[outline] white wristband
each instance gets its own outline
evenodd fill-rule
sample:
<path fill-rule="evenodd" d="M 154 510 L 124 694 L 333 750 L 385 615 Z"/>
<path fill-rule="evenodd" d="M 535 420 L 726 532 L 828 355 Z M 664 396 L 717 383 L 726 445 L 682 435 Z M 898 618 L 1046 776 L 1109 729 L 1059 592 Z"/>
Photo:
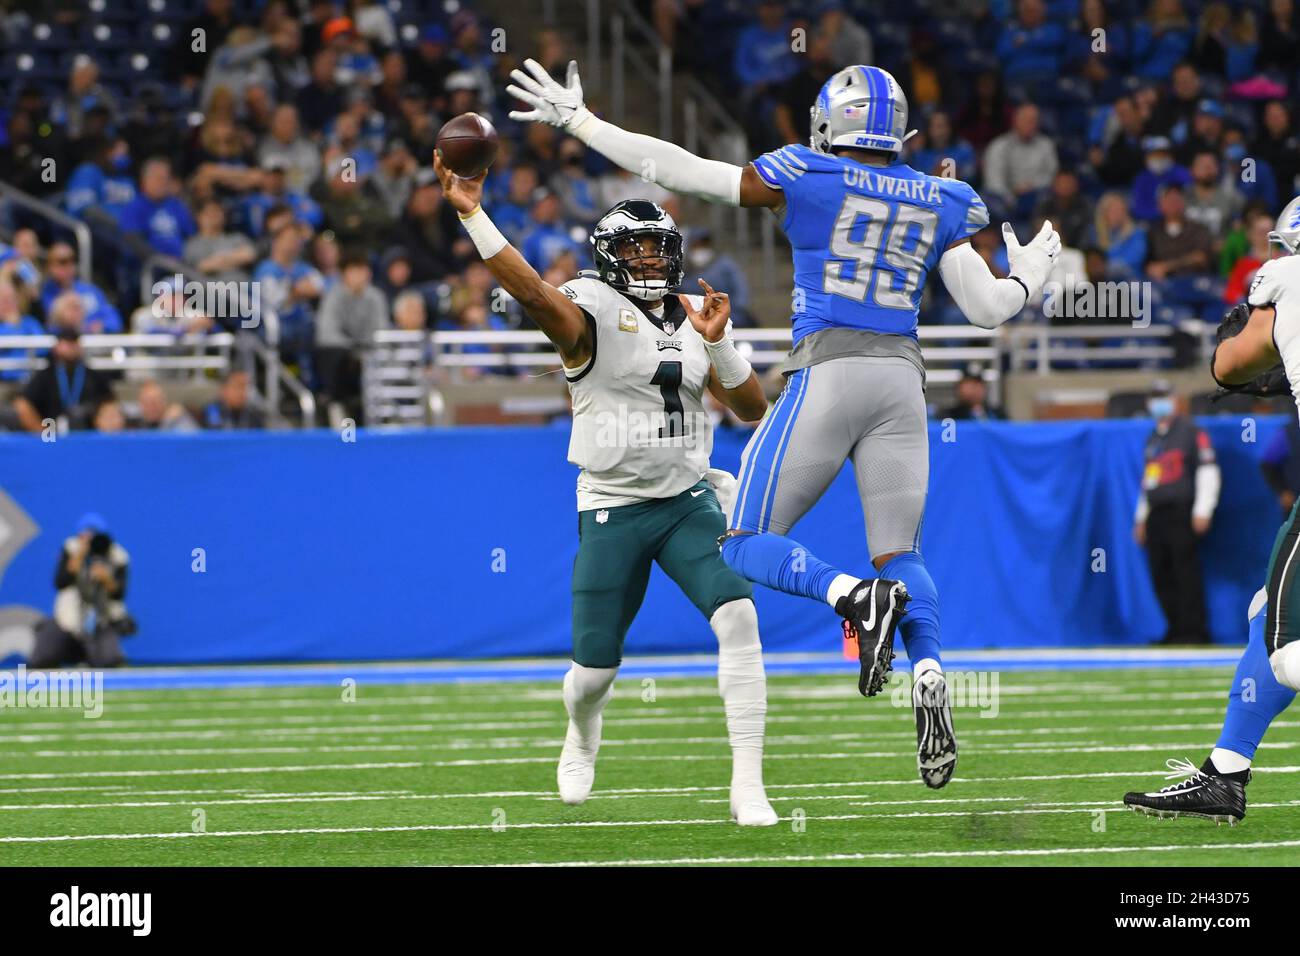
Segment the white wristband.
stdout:
<path fill-rule="evenodd" d="M 460 216 L 460 220 L 484 261 L 494 257 L 508 245 L 508 241 L 498 229 L 480 205 L 469 217 Z"/>
<path fill-rule="evenodd" d="M 705 339 L 704 343 L 712 363 L 717 371 L 720 383 L 728 390 L 738 388 L 749 379 L 753 371 L 750 362 L 738 353 L 731 336 L 725 335 L 719 342 L 711 342 Z"/>

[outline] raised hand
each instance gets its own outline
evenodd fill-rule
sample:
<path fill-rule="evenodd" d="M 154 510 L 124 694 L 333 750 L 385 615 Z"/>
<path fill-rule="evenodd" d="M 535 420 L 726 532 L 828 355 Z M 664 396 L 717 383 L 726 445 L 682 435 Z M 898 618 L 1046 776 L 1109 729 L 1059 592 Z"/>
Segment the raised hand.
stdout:
<path fill-rule="evenodd" d="M 725 334 L 731 311 L 728 294 L 715 291 L 703 278 L 697 280 L 705 293 L 702 308 L 696 311 L 687 295 L 679 293 L 678 297 L 693 327 L 703 336 L 706 341 L 715 343 L 721 341 Z"/>
<path fill-rule="evenodd" d="M 524 65 L 528 72 L 518 69 L 512 70 L 511 77 L 515 83 L 507 87 L 507 92 L 533 107 L 531 111 L 511 111 L 509 117 L 518 121 L 544 122 L 559 128 L 568 128 L 589 114 L 584 104 L 584 97 L 576 61 L 569 61 L 565 86 L 557 83 L 538 62 L 530 58 L 525 60 Z"/>

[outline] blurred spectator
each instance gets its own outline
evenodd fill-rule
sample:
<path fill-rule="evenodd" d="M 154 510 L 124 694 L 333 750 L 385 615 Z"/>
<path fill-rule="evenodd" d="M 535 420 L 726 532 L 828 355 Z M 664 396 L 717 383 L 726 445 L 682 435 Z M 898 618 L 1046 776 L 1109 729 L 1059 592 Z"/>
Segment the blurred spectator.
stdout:
<path fill-rule="evenodd" d="M 1248 9 L 1233 10 L 1226 1 L 1216 0 L 1206 5 L 1198 22 L 1193 57 L 1198 68 L 1205 73 L 1225 77 L 1231 83 L 1247 78 L 1254 73 L 1255 59 L 1258 49 L 1258 33 L 1254 12 Z"/>
<path fill-rule="evenodd" d="M 787 19 L 784 4 L 775 0 L 759 0 L 756 11 L 756 21 L 743 29 L 737 37 L 733 65 L 734 74 L 748 94 L 782 83 L 796 72 L 798 66 L 791 49 L 790 23 Z"/>
<path fill-rule="evenodd" d="M 170 78 L 180 81 L 185 87 L 195 87 L 205 74 L 210 56 L 224 45 L 227 37 L 236 23 L 233 0 L 204 0 L 202 11 L 192 20 L 174 33 L 175 38 L 170 61 Z M 195 49 L 195 37 L 200 37 L 204 40 L 201 48 Z"/>
<path fill-rule="evenodd" d="M 207 108 L 218 90 L 224 89 L 238 102 L 243 102 L 247 89 L 253 86 L 274 88 L 275 78 L 265 57 L 271 49 L 271 42 L 254 27 L 237 26 L 227 34 L 225 41 L 210 58 L 204 77 L 199 100 L 201 108 Z"/>
<path fill-rule="evenodd" d="M 374 201 L 365 194 L 355 171 L 348 168 L 343 159 L 338 159 L 330 168 L 326 182 L 326 191 L 321 203 L 325 224 L 338 238 L 343 245 L 355 245 L 366 248 L 373 248 L 382 244 L 390 232 L 394 223 L 382 203 Z"/>
<path fill-rule="evenodd" d="M 1202 85 L 1200 75 L 1191 62 L 1180 62 L 1173 70 L 1170 80 L 1170 91 L 1161 98 L 1152 114 L 1147 133 L 1166 137 L 1174 144 L 1183 143 L 1190 131 L 1192 121 L 1202 101 Z"/>
<path fill-rule="evenodd" d="M 127 142 L 120 138 L 105 138 L 90 144 L 88 151 L 90 158 L 76 167 L 70 177 L 64 199 L 64 208 L 71 215 L 84 218 L 89 210 L 99 210 L 116 221 L 124 209 L 136 196 L 136 185 L 130 174 L 131 159 Z"/>
<path fill-rule="evenodd" d="M 57 242 L 50 247 L 46 262 L 47 278 L 40 291 L 41 309 L 48 318 L 52 315 L 54 301 L 69 291 L 80 298 L 84 315 L 84 331 L 96 333 L 117 333 L 123 331 L 123 321 L 120 313 L 101 289 L 93 283 L 78 279 L 78 264 L 76 252 L 69 243 Z"/>
<path fill-rule="evenodd" d="M 266 212 L 277 206 L 287 206 L 292 212 L 295 219 L 317 230 L 321 226 L 323 219 L 321 207 L 306 195 L 291 190 L 288 185 L 288 168 L 286 159 L 276 156 L 268 156 L 262 162 L 260 190 L 249 194 L 242 203 L 245 228 L 255 238 L 264 234 Z"/>
<path fill-rule="evenodd" d="M 1275 209 L 1279 203 L 1278 184 L 1272 165 L 1262 157 L 1249 155 L 1242 130 L 1233 127 L 1224 132 L 1222 151 L 1226 172 L 1236 179 L 1236 185 L 1246 200 L 1258 200 L 1271 209 Z"/>
<path fill-rule="evenodd" d="M 1024 218 L 1029 215 L 1040 192 L 1049 186 L 1058 168 L 1057 148 L 1050 138 L 1042 134 L 1039 128 L 1039 111 L 1033 104 L 1024 104 L 1017 108 L 1013 116 L 1012 129 L 993 140 L 985 152 L 983 163 L 983 192 L 986 199 L 991 195 L 1002 202 L 1015 218 Z M 1026 0 L 1030 5 L 1040 0 Z"/>
<path fill-rule="evenodd" d="M 178 403 L 169 401 L 165 391 L 160 383 L 151 379 L 143 382 L 138 386 L 135 411 L 128 419 L 132 427 L 139 430 L 186 433 L 197 430 L 197 425 L 186 409 Z"/>
<path fill-rule="evenodd" d="M 407 54 L 407 71 L 410 81 L 425 90 L 442 91 L 446 78 L 456 68 L 449 56 L 448 35 L 445 27 L 437 23 L 429 23 L 421 29 L 418 42 Z"/>
<path fill-rule="evenodd" d="M 841 63 L 869 63 L 871 60 L 837 59 L 833 54 L 833 37 L 822 30 L 809 37 L 806 53 L 800 58 L 800 69 L 774 90 L 775 103 L 773 119 L 778 140 L 767 145 L 775 146 L 794 143 L 806 143 L 808 139 L 808 111 L 819 95 L 821 88 Z"/>
<path fill-rule="evenodd" d="M 124 432 L 128 429 L 128 423 L 121 405 L 115 398 L 110 397 L 102 400 L 95 407 L 92 414 L 90 424 L 91 430 L 101 434 L 116 434 Z"/>
<path fill-rule="evenodd" d="M 1212 263 L 1213 239 L 1205 227 L 1186 218 L 1186 203 L 1182 186 L 1171 184 L 1162 189 L 1159 200 L 1161 219 L 1148 229 L 1148 259 L 1146 265 L 1146 274 L 1155 281 L 1192 274 L 1209 272 Z"/>
<path fill-rule="evenodd" d="M 529 212 L 532 196 L 540 184 L 536 168 L 529 164 L 518 164 L 510 171 L 505 202 L 492 208 L 492 219 L 513 244 L 518 245 L 530 225 Z M 598 192 L 596 199 L 599 207 L 600 196 Z"/>
<path fill-rule="evenodd" d="M 1093 147 L 1090 158 L 1102 182 L 1109 186 L 1128 186 L 1143 168 L 1142 134 L 1146 121 L 1135 98 L 1126 96 L 1116 100 L 1110 112 L 1101 143 Z"/>
<path fill-rule="evenodd" d="M 264 414 L 249 404 L 249 376 L 247 372 L 233 369 L 227 375 L 221 385 L 218 399 L 204 407 L 202 424 L 205 429 L 218 430 L 261 429 L 266 425 Z"/>
<path fill-rule="evenodd" d="M 1104 0 L 1083 0 L 1080 12 L 1079 29 L 1067 39 L 1067 49 L 1073 61 L 1077 62 L 1081 75 L 1100 91 L 1112 91 L 1127 73 L 1130 53 L 1130 35 L 1126 24 L 1114 19 L 1107 10 Z"/>
<path fill-rule="evenodd" d="M 752 327 L 756 324 L 750 312 L 750 290 L 745 274 L 739 265 L 730 255 L 718 252 L 714 245 L 712 230 L 707 228 L 688 229 L 686 245 L 686 273 L 681 292 L 694 295 L 702 294 L 697 280 L 703 279 L 716 290 L 729 295 L 732 312 L 732 322 L 737 327 Z"/>
<path fill-rule="evenodd" d="M 281 103 L 274 111 L 268 133 L 261 141 L 257 157 L 259 164 L 264 170 L 270 160 L 279 161 L 286 173 L 288 190 L 298 193 L 306 194 L 320 174 L 321 166 L 320 151 L 310 138 L 302 135 L 297 108 L 290 103 Z"/>
<path fill-rule="evenodd" d="M 1046 219 L 1051 221 L 1060 235 L 1065 246 L 1077 248 L 1082 244 L 1094 217 L 1094 207 L 1092 201 L 1081 192 L 1078 176 L 1073 170 L 1058 170 L 1053 178 L 1050 191 L 1041 198 L 1034 211 L 1034 217 L 1038 220 Z"/>
<path fill-rule="evenodd" d="M 988 405 L 988 389 L 982 369 L 978 365 L 965 368 L 956 388 L 957 403 L 942 412 L 940 417 L 944 419 L 989 421 L 1005 419 L 1005 414 L 999 407 Z"/>
<path fill-rule="evenodd" d="M 1225 125 L 1225 115 L 1223 107 L 1216 101 L 1207 99 L 1201 101 L 1193 117 L 1189 134 L 1181 141 L 1175 153 L 1181 164 L 1189 164 L 1197 153 L 1208 151 L 1217 154 L 1221 146 Z"/>
<path fill-rule="evenodd" d="M 1246 225 L 1247 251 L 1232 265 L 1224 291 L 1224 302 L 1231 306 L 1244 301 L 1251 282 L 1260 266 L 1272 257 L 1272 249 L 1267 235 L 1273 229 L 1273 217 L 1266 211 L 1256 210 L 1247 215 Z"/>
<path fill-rule="evenodd" d="M 1192 183 L 1186 195 L 1187 205 L 1186 214 L 1188 219 L 1205 227 L 1215 241 L 1216 248 L 1222 241 L 1230 225 L 1238 216 L 1244 204 L 1241 195 L 1231 186 L 1232 180 L 1221 180 L 1219 164 L 1214 152 L 1200 152 L 1193 158 L 1190 172 Z"/>
<path fill-rule="evenodd" d="M 1265 105 L 1262 116 L 1262 127 L 1248 152 L 1252 155 L 1270 164 L 1281 194 L 1289 197 L 1300 191 L 1300 138 L 1294 129 L 1290 107 L 1280 100 L 1272 100 Z"/>
<path fill-rule="evenodd" d="M 183 254 L 183 242 L 197 230 L 189 211 L 182 200 L 175 195 L 176 189 L 169 160 L 156 157 L 145 161 L 140 174 L 139 192 L 123 210 L 120 217 L 120 227 L 128 237 L 136 237 L 144 246 L 142 258 L 150 251 L 180 258 Z"/>
<path fill-rule="evenodd" d="M 105 373 L 86 367 L 82 355 L 79 329 L 60 320 L 65 308 L 70 312 L 81 309 L 76 295 L 68 293 L 56 300 L 54 314 L 56 339 L 47 366 L 33 375 L 14 399 L 15 409 L 22 429 L 35 433 L 43 432 L 46 422 L 64 420 L 67 427 L 77 429 L 85 426 L 98 403 L 112 394 Z"/>
<path fill-rule="evenodd" d="M 1103 195 L 1098 202 L 1093 228 L 1087 243 L 1103 252 L 1106 257 L 1108 277 L 1114 279 L 1135 279 L 1142 273 L 1147 253 L 1147 239 L 1145 231 L 1135 223 L 1130 215 L 1126 199 L 1120 192 L 1110 192 Z"/>
<path fill-rule="evenodd" d="M 390 139 L 386 145 L 375 174 L 369 179 L 368 186 L 379 199 L 390 217 L 395 220 L 400 217 L 409 199 L 419 167 L 418 163 L 405 142 L 398 139 Z"/>
<path fill-rule="evenodd" d="M 100 82 L 99 66 L 92 57 L 83 53 L 74 57 L 70 68 L 67 89 L 52 105 L 50 120 L 61 127 L 70 139 L 79 139 L 84 133 L 88 111 L 98 107 L 105 111 L 106 118 L 110 123 L 118 117 L 120 111 L 115 97 Z"/>
<path fill-rule="evenodd" d="M 432 169 L 422 169 L 418 174 L 405 212 L 392 236 L 392 241 L 403 246 L 411 257 L 412 281 L 420 283 L 444 277 L 456 267 L 457 258 L 456 245 L 462 231 L 451 206 L 445 202 L 437 178 Z"/>
<path fill-rule="evenodd" d="M 298 91 L 296 103 L 302 123 L 312 130 L 321 130 L 343 110 L 345 103 L 344 92 L 336 79 L 337 56 L 331 49 L 321 49 L 311 60 L 311 81 Z"/>
<path fill-rule="evenodd" d="M 1262 71 L 1269 71 L 1284 75 L 1292 74 L 1300 60 L 1300 25 L 1297 21 L 1293 0 L 1269 0 L 1260 31 L 1260 46 L 1256 61 L 1257 68 Z"/>
<path fill-rule="evenodd" d="M 922 136 L 914 137 L 910 164 L 919 170 L 928 174 L 968 181 L 975 177 L 977 163 L 976 154 L 972 146 L 963 140 L 954 138 L 952 127 L 947 113 L 936 109 L 927 119 Z"/>
<path fill-rule="evenodd" d="M 1152 221 L 1159 217 L 1158 195 L 1163 186 L 1172 185 L 1187 186 L 1190 182 L 1190 175 L 1186 168 L 1176 164 L 1169 139 L 1162 136 L 1153 136 L 1143 139 L 1144 169 L 1134 181 L 1132 191 L 1132 214 L 1141 221 Z"/>
<path fill-rule="evenodd" d="M 282 356 L 292 364 L 301 361 L 303 352 L 313 340 L 312 325 L 312 307 L 322 294 L 324 284 L 319 272 L 302 260 L 303 234 L 299 226 L 291 224 L 281 227 L 273 237 L 270 257 L 262 261 L 254 271 L 253 281 L 259 284 L 262 309 L 273 311 L 278 321 Z"/>
<path fill-rule="evenodd" d="M 813 8 L 817 34 L 830 40 L 829 59 L 830 64 L 870 64 L 875 62 L 871 35 L 865 27 L 846 12 L 844 0 L 821 0 Z"/>
<path fill-rule="evenodd" d="M 323 297 L 317 316 L 315 329 L 316 367 L 321 383 L 321 388 L 331 404 L 330 421 L 332 427 L 337 427 L 343 408 L 354 403 L 360 393 L 360 367 L 362 352 L 372 344 L 374 333 L 389 326 L 387 303 L 382 292 L 371 283 L 372 272 L 364 253 L 356 251 L 344 254 L 341 265 L 341 281 Z"/>
<path fill-rule="evenodd" d="M 391 303 L 400 294 L 410 289 L 412 284 L 411 256 L 403 246 L 393 246 L 386 251 L 379 263 L 379 274 L 375 283 L 387 300 Z"/>
<path fill-rule="evenodd" d="M 563 220 L 561 207 L 558 196 L 551 190 L 541 186 L 534 194 L 532 201 L 531 218 L 534 225 L 524 236 L 520 250 L 526 260 L 536 269 L 543 272 L 559 254 L 571 250 L 581 258 L 586 251 L 572 236 L 570 226 Z"/>
<path fill-rule="evenodd" d="M 257 259 L 256 245 L 245 235 L 225 231 L 225 213 L 222 204 L 213 198 L 199 205 L 197 217 L 197 233 L 188 239 L 184 247 L 184 259 L 194 266 L 207 278 L 218 281 L 243 281 L 249 278 L 248 269 Z"/>
<path fill-rule="evenodd" d="M 1002 65 L 1003 75 L 1007 81 L 1030 82 L 1054 78 L 1064 54 L 1066 35 L 1063 25 L 1048 20 L 1045 0 L 1018 0 L 1016 19 L 1005 26 L 998 41 L 996 52 Z"/>
<path fill-rule="evenodd" d="M 422 294 L 416 291 L 409 290 L 401 293 L 394 298 L 392 308 L 393 326 L 399 330 L 408 331 L 423 331 L 428 328 L 426 300 Z"/>
<path fill-rule="evenodd" d="M 206 333 L 214 328 L 214 318 L 205 314 L 187 297 L 183 280 L 174 277 L 169 281 L 162 281 L 155 285 L 154 297 L 150 302 L 143 304 L 132 313 L 131 319 L 132 331 L 139 333 L 164 333 L 177 335 Z M 234 320 L 233 314 L 223 318 Z"/>
<path fill-rule="evenodd" d="M 1153 584 L 1168 625 L 1161 644 L 1209 644 L 1198 541 L 1209 531 L 1218 502 L 1221 478 L 1214 450 L 1207 435 L 1180 407 L 1180 400 L 1171 393 L 1166 383 L 1157 383 L 1147 407 L 1156 424 L 1146 444 L 1143 476 L 1135 514 L 1134 537 L 1146 550 Z"/>
<path fill-rule="evenodd" d="M 1139 77 L 1156 79 L 1169 76 L 1177 63 L 1189 53 L 1192 43 L 1192 29 L 1180 0 L 1150 0 L 1147 16 L 1135 24 L 1132 35 L 1133 71 Z"/>
<path fill-rule="evenodd" d="M 595 182 L 585 172 L 585 148 L 581 142 L 572 138 L 566 138 L 559 146 L 559 171 L 552 176 L 549 184 L 559 200 L 564 217 L 573 222 L 587 226 L 594 224 L 604 210 L 600 206 Z"/>
<path fill-rule="evenodd" d="M 0 276 L 0 340 L 13 336 L 43 335 L 46 331 L 33 316 L 24 313 L 21 307 L 17 291 L 11 278 L 7 276 Z M 0 349 L 0 357 L 7 359 L 22 358 L 31 354 L 31 349 Z M 26 373 L 20 369 L 0 370 L 0 380 L 12 381 L 24 377 Z"/>
<path fill-rule="evenodd" d="M 339 279 L 339 266 L 341 255 L 338 243 L 333 233 L 328 231 L 316 235 L 311 242 L 308 259 L 310 264 L 320 275 L 322 282 L 322 292 L 328 292 Z"/>
<path fill-rule="evenodd" d="M 992 71 L 985 71 L 977 75 L 974 82 L 974 92 L 958 115 L 956 126 L 959 135 L 978 150 L 982 150 L 1008 127 L 1010 111 L 998 74 Z"/>

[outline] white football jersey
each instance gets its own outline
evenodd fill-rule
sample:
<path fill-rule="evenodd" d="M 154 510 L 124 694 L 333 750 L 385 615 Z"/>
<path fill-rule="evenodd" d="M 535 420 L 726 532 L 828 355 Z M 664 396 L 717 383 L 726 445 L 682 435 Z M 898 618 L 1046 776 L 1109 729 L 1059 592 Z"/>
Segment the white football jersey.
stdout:
<path fill-rule="evenodd" d="M 1281 357 L 1295 401 L 1300 410 L 1300 255 L 1288 255 L 1264 263 L 1257 271 L 1251 285 L 1247 300 L 1251 306 L 1274 306 L 1276 311 L 1273 335 L 1275 345 Z"/>
<path fill-rule="evenodd" d="M 709 467 L 713 428 L 703 398 L 710 376 L 710 361 L 702 340 L 674 294 L 664 297 L 661 318 L 598 279 L 583 276 L 566 283 L 560 290 L 582 308 L 594 328 L 592 357 L 583 366 L 565 370 L 574 410 L 568 460 L 581 468 L 577 485 L 578 511 L 610 507 L 675 496 L 700 481 Z M 690 295 L 693 306 L 699 310 L 703 299 Z"/>

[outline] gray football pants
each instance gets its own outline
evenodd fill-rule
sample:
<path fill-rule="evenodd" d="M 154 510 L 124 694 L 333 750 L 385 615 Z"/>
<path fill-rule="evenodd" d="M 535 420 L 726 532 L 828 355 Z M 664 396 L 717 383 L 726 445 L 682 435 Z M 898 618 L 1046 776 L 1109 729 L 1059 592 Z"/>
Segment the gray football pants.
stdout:
<path fill-rule="evenodd" d="M 744 452 L 729 527 L 743 531 L 785 533 L 817 502 L 848 459 L 852 461 L 863 509 L 868 547 L 872 558 L 889 553 L 918 551 L 928 480 L 928 440 L 926 408 L 920 372 L 905 358 L 853 356 L 833 359 L 790 373 L 783 391 L 752 436 Z"/>

